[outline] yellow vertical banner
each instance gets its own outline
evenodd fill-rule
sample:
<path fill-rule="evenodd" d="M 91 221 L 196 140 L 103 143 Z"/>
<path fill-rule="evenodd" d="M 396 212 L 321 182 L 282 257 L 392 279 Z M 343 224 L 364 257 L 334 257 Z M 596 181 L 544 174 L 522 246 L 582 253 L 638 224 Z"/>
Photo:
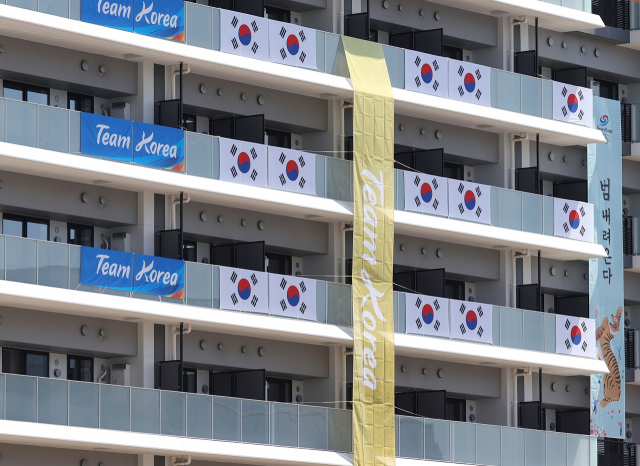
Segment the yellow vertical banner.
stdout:
<path fill-rule="evenodd" d="M 384 54 L 380 44 L 342 36 L 344 48 L 354 92 L 353 122 L 354 206 L 352 280 L 354 344 L 353 359 L 353 420 L 354 466 L 391 466 L 395 465 L 394 354 L 393 268 L 394 216 L 394 196 L 394 100 Z"/>

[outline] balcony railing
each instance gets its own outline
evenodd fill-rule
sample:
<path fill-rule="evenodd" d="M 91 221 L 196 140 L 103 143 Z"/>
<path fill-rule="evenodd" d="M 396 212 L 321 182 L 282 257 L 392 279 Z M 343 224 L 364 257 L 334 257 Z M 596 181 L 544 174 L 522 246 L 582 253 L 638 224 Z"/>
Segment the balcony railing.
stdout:
<path fill-rule="evenodd" d="M 215 440 L 344 452 L 352 452 L 352 411 L 314 406 L 270 402 L 101 384 L 1 374 L 0 389 L 3 402 L 0 406 L 0 419 L 6 420 Z M 412 417 L 396 416 L 396 455 L 400 457 L 482 465 L 595 466 L 596 437 Z"/>

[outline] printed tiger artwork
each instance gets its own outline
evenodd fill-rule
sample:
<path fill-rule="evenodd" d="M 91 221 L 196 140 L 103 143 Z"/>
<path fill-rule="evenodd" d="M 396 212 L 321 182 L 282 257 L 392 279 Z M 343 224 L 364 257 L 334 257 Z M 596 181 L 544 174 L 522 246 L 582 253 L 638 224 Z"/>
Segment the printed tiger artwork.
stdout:
<path fill-rule="evenodd" d="M 603 398 L 600 402 L 601 407 L 606 407 L 609 403 L 614 402 L 619 400 L 621 395 L 621 378 L 618 363 L 615 355 L 611 347 L 611 341 L 620 330 L 620 321 L 622 314 L 622 307 L 619 307 L 615 316 L 611 315 L 611 322 L 605 317 L 602 321 L 601 325 L 596 331 L 596 338 L 599 344 L 599 351 L 598 358 L 606 363 L 609 373 L 604 375 L 603 382 Z"/>

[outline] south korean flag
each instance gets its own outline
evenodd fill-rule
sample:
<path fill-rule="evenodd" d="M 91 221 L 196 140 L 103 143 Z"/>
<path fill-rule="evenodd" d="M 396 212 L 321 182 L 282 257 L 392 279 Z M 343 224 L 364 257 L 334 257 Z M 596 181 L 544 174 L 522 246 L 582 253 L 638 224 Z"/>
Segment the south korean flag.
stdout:
<path fill-rule="evenodd" d="M 473 63 L 454 60 L 449 60 L 449 98 L 456 100 L 487 106 L 491 106 L 491 68 Z"/>
<path fill-rule="evenodd" d="M 450 217 L 463 219 L 481 223 L 490 224 L 491 222 L 490 202 L 491 190 L 490 186 L 463 181 L 449 180 L 448 184 L 449 202 L 449 207 L 448 209 Z"/>
<path fill-rule="evenodd" d="M 591 89 L 566 84 L 553 81 L 553 119 L 561 121 L 576 123 L 581 125 L 592 126 L 593 112 L 593 93 Z"/>
<path fill-rule="evenodd" d="M 589 319 L 560 315 L 556 315 L 556 353 L 563 354 L 577 355 L 592 358 L 596 358 L 595 323 L 594 319 Z"/>
<path fill-rule="evenodd" d="M 316 310 L 316 280 L 306 278 L 274 274 L 269 274 L 269 307 L 271 315 L 288 317 L 313 321 L 317 321 Z"/>
<path fill-rule="evenodd" d="M 449 60 L 444 57 L 436 56 L 405 49 L 405 89 L 442 97 L 448 97 L 448 66 Z"/>
<path fill-rule="evenodd" d="M 255 58 L 269 61 L 269 25 L 267 19 L 223 9 L 220 9 L 220 51 Z"/>
<path fill-rule="evenodd" d="M 269 36 L 270 58 L 272 62 L 281 63 L 304 68 L 313 69 L 317 69 L 316 60 L 316 30 L 299 26 L 293 24 L 270 20 L 269 23 Z"/>
<path fill-rule="evenodd" d="M 219 141 L 220 157 L 219 155 L 220 175 L 220 180 L 249 185 L 264 187 L 268 187 L 268 167 L 267 146 L 248 142 L 228 139 L 220 137 Z"/>
<path fill-rule="evenodd" d="M 593 204 L 586 203 L 558 198 L 554 198 L 554 235 L 592 243 L 594 241 L 593 234 L 594 217 L 593 214 Z"/>
<path fill-rule="evenodd" d="M 448 180 L 447 178 L 406 171 L 404 173 L 404 187 L 405 205 L 404 210 L 409 211 L 444 216 L 448 216 L 447 190 Z"/>
<path fill-rule="evenodd" d="M 449 337 L 449 299 L 409 293 L 405 293 L 406 332 L 412 334 L 436 336 Z"/>
<path fill-rule="evenodd" d="M 272 146 L 268 146 L 268 156 L 269 188 L 292 192 L 311 195 L 316 195 L 316 191 L 315 178 L 316 174 L 315 167 L 316 158 L 315 154 Z"/>
<path fill-rule="evenodd" d="M 484 343 L 493 344 L 492 331 L 493 324 L 492 315 L 493 306 L 489 304 L 484 304 L 473 302 L 450 300 L 450 319 L 451 329 L 450 334 L 452 338 Z"/>
<path fill-rule="evenodd" d="M 269 295 L 268 274 L 264 272 L 259 272 L 248 270 L 220 266 L 220 309 L 245 311 L 268 314 L 269 310 Z"/>

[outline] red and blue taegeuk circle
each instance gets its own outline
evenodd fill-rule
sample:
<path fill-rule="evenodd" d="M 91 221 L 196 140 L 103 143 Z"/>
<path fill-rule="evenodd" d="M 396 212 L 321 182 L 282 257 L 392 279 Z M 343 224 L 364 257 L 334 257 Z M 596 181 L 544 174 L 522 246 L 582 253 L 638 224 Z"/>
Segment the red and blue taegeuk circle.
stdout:
<path fill-rule="evenodd" d="M 433 76 L 433 72 L 431 67 L 428 63 L 424 63 L 421 69 L 421 77 L 424 82 L 428 84 L 432 81 Z"/>
<path fill-rule="evenodd" d="M 579 215 L 577 211 L 573 210 L 569 213 L 569 221 L 571 228 L 576 229 L 579 227 L 580 223 Z"/>
<path fill-rule="evenodd" d="M 294 35 L 292 34 L 287 37 L 287 41 L 286 43 L 289 54 L 294 56 L 298 54 L 300 48 L 298 38 Z"/>
<path fill-rule="evenodd" d="M 466 317 L 466 324 L 469 329 L 473 331 L 476 328 L 477 324 L 477 317 L 476 313 L 472 310 L 471 310 L 467 312 Z"/>
<path fill-rule="evenodd" d="M 573 326 L 571 330 L 571 339 L 574 345 L 579 345 L 581 341 L 581 332 L 579 327 L 577 326 Z"/>
<path fill-rule="evenodd" d="M 429 325 L 433 322 L 434 316 L 434 312 L 432 306 L 428 304 L 425 304 L 422 309 L 422 318 L 424 322 L 428 325 Z"/>
<path fill-rule="evenodd" d="M 287 162 L 286 169 L 286 173 L 288 178 L 292 181 L 293 181 L 297 180 L 299 173 L 299 168 L 297 164 L 294 160 L 290 160 Z"/>
<path fill-rule="evenodd" d="M 239 168 L 241 172 L 245 174 L 249 172 L 251 166 L 251 162 L 249 157 L 247 153 L 245 152 L 241 152 L 238 157 L 237 162 L 238 168 Z"/>
<path fill-rule="evenodd" d="M 300 295 L 299 291 L 297 287 L 292 285 L 288 288 L 287 293 L 287 299 L 290 305 L 290 306 L 294 307 L 297 306 L 300 300 Z"/>
<path fill-rule="evenodd" d="M 575 113 L 578 109 L 578 99 L 575 94 L 570 94 L 567 99 L 567 106 L 571 113 Z"/>
<path fill-rule="evenodd" d="M 239 281 L 238 286 L 238 292 L 240 296 L 243 300 L 247 300 L 250 297 L 251 293 L 251 288 L 250 284 L 248 280 L 243 278 Z"/>
<path fill-rule="evenodd" d="M 238 30 L 238 34 L 240 42 L 245 46 L 249 45 L 251 41 L 251 31 L 249 27 L 245 24 L 242 24 Z"/>
<path fill-rule="evenodd" d="M 464 198 L 465 205 L 468 211 L 469 210 L 473 210 L 475 207 L 476 203 L 476 199 L 474 194 L 471 190 L 467 190 L 465 193 Z"/>
<path fill-rule="evenodd" d="M 420 194 L 422 199 L 425 203 L 427 203 L 431 202 L 433 194 L 431 185 L 428 183 L 423 183 L 421 186 L 420 190 Z"/>
<path fill-rule="evenodd" d="M 464 85 L 468 93 L 472 93 L 475 89 L 476 82 L 474 77 L 472 73 L 467 73 L 464 78 Z"/>

